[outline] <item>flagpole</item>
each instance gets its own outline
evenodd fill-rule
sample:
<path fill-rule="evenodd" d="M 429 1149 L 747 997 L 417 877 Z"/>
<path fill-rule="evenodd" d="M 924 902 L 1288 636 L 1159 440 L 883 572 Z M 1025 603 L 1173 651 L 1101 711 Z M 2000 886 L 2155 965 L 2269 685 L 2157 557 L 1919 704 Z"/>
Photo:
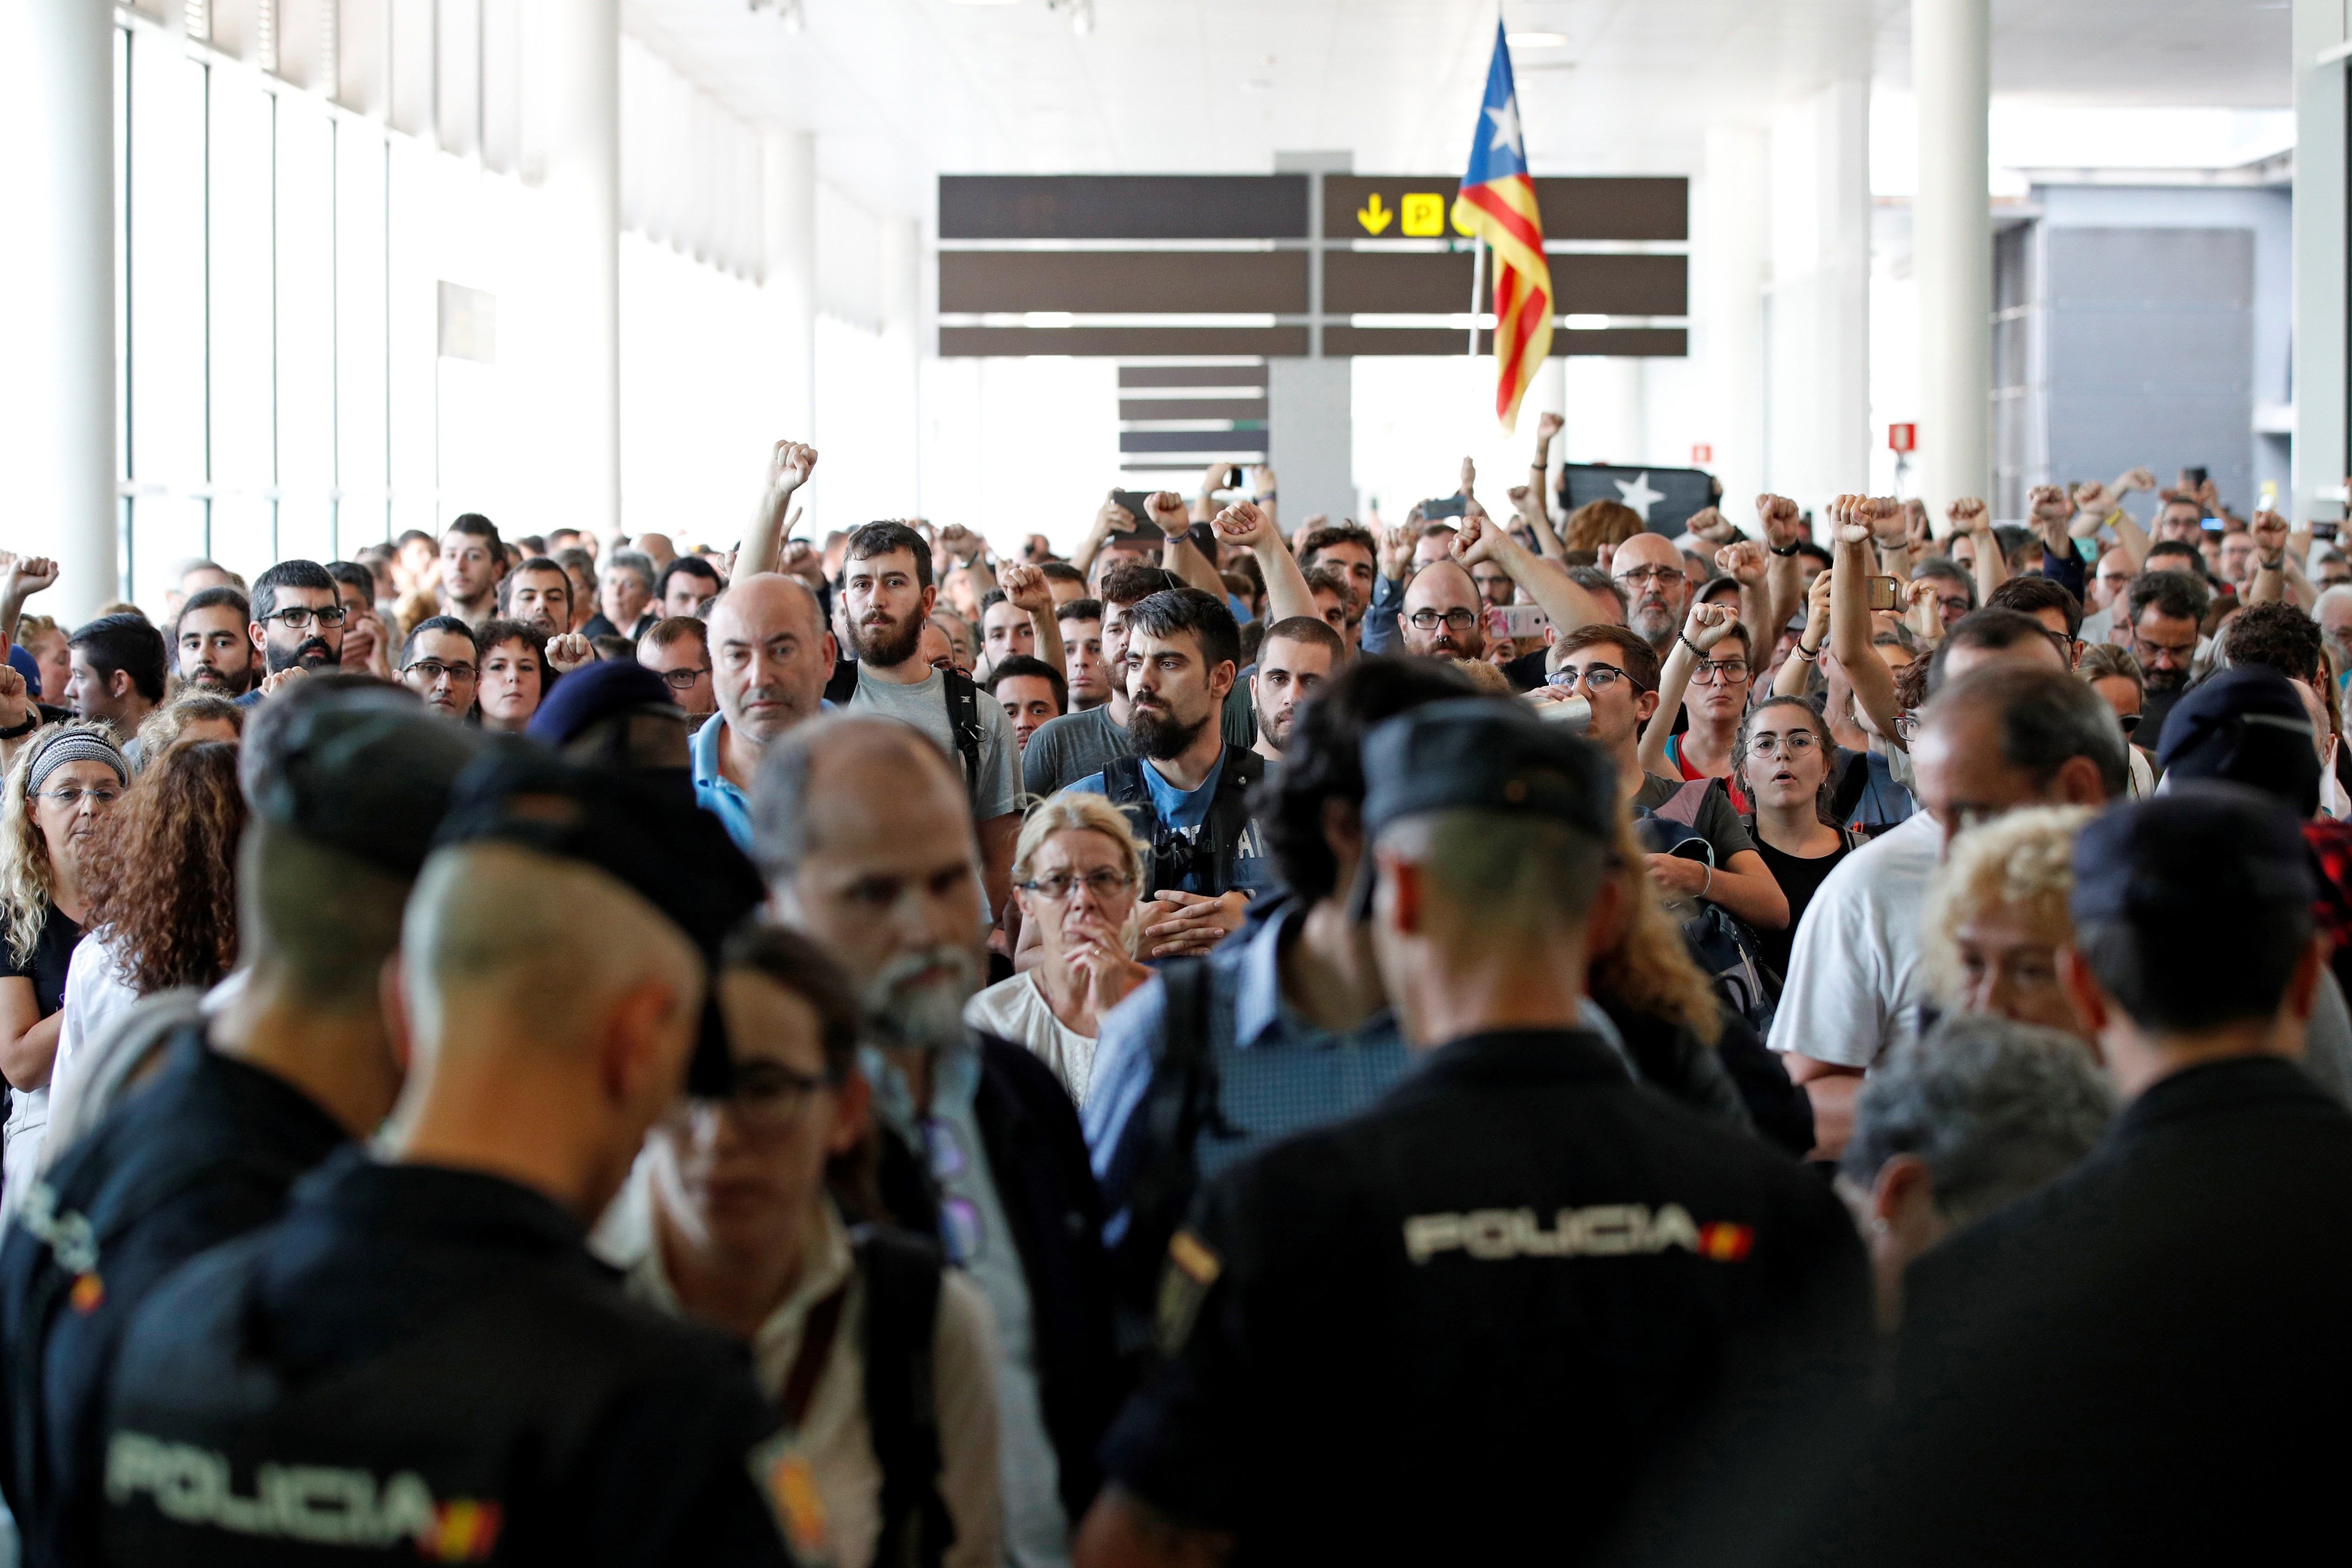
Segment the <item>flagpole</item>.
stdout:
<path fill-rule="evenodd" d="M 1477 357 L 1479 345 L 1479 317 L 1482 296 L 1484 292 L 1486 244 L 1481 235 L 1474 237 L 1474 269 L 1467 350 L 1468 357 Z"/>

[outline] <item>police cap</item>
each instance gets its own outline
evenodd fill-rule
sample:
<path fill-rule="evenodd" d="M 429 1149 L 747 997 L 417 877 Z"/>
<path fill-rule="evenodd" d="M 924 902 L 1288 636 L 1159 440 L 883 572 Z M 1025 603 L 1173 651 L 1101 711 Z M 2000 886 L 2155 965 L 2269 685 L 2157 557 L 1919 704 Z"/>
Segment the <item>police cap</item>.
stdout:
<path fill-rule="evenodd" d="M 284 723 L 256 742 L 247 791 L 256 816 L 405 879 L 415 879 L 436 839 L 458 778 L 484 750 L 483 733 L 431 715 L 404 689 L 381 685 L 313 693 L 299 688 L 277 700 L 288 709 Z"/>
<path fill-rule="evenodd" d="M 2196 782 L 2154 798 L 2116 805 L 2085 825 L 2076 838 L 2069 911 L 2077 925 L 2103 922 L 2156 923 L 2198 921 L 2220 927 L 2284 905 L 2308 905 L 2316 894 L 2309 856 L 2297 819 L 2273 797 L 2237 784 Z"/>
<path fill-rule="evenodd" d="M 604 718 L 640 709 L 678 711 L 661 676 L 633 659 L 604 660 L 573 670 L 554 683 L 527 725 L 527 734 L 551 747 L 561 747 Z"/>
<path fill-rule="evenodd" d="M 761 878 L 714 816 L 650 781 L 615 769 L 573 763 L 522 741 L 496 743 L 459 781 L 436 847 L 489 841 L 505 842 L 593 867 L 618 880 L 655 906 L 688 937 L 716 976 L 722 942 L 756 908 L 762 896 Z M 708 995 L 700 1038 L 688 1070 L 687 1088 L 698 1096 L 723 1096 L 730 1080 L 730 1058 L 713 987 Z"/>
<path fill-rule="evenodd" d="M 2257 787 L 2282 799 L 2302 816 L 2308 816 L 2318 805 L 2320 773 L 2312 723 L 2300 692 L 2284 675 L 2266 666 L 2237 666 L 2217 673 L 2185 694 L 2165 720 L 2159 760 L 2168 778 L 2223 780 Z"/>
<path fill-rule="evenodd" d="M 1387 825 L 1411 816 L 1450 810 L 1477 810 L 1559 820 L 1604 843 L 1615 838 L 1619 790 L 1615 764 L 1596 744 L 1538 719 L 1523 704 L 1498 699 L 1470 697 L 1423 704 L 1369 730 L 1360 747 L 1366 790 L 1361 819 L 1367 840 Z M 1354 894 L 1358 918 L 1369 914 L 1373 879 L 1368 855 Z"/>

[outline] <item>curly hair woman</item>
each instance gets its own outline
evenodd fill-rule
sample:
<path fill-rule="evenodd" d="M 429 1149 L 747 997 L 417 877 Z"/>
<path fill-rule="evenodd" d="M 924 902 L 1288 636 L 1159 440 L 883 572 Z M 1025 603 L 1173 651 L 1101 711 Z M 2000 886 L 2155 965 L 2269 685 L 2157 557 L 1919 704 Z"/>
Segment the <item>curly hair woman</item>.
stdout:
<path fill-rule="evenodd" d="M 131 773 L 110 727 L 94 721 L 55 724 L 37 732 L 17 750 L 0 792 L 0 937 L 5 937 L 0 969 L 0 1070 L 13 1089 L 0 1207 L 14 1208 L 30 1184 L 47 1126 L 49 1092 L 70 957 L 91 914 L 85 868 L 99 838 L 96 831 L 126 790 Z"/>
<path fill-rule="evenodd" d="M 142 996 L 173 987 L 210 988 L 233 969 L 236 956 L 236 857 L 248 811 L 237 783 L 237 746 L 223 741 L 174 745 L 152 760 L 123 798 L 102 842 L 86 860 L 89 935 L 75 951 L 66 982 L 51 1095 L 60 1119 L 70 1096 L 78 1056 L 106 1025 Z"/>

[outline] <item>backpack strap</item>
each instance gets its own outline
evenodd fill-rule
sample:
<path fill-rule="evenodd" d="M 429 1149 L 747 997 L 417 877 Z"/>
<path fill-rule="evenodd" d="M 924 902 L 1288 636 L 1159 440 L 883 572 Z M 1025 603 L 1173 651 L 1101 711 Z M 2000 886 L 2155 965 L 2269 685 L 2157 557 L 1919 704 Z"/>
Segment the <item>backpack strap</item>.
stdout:
<path fill-rule="evenodd" d="M 880 1532 L 873 1561 L 880 1568 L 935 1568 L 954 1536 L 953 1520 L 939 1489 L 944 1456 L 937 1413 L 935 1346 L 942 1268 L 939 1248 L 923 1237 L 887 1228 L 858 1227 L 852 1236 L 865 1289 L 864 1387 L 871 1441 L 883 1475 L 879 1500 Z"/>
<path fill-rule="evenodd" d="M 1145 846 L 1139 900 L 1148 900 L 1159 889 L 1158 854 L 1162 825 L 1143 776 L 1144 763 L 1138 756 L 1127 755 L 1110 759 L 1102 769 L 1106 796 L 1126 815 L 1136 837 Z"/>
<path fill-rule="evenodd" d="M 950 721 L 963 764 L 969 799 L 976 810 L 982 782 L 982 744 L 984 734 L 979 705 L 979 689 L 973 681 L 952 669 L 945 672 L 943 686 Z"/>
<path fill-rule="evenodd" d="M 1218 787 L 1202 830 L 1202 848 L 1219 888 L 1230 890 L 1236 855 L 1251 825 L 1250 795 L 1265 773 L 1265 759 L 1255 752 L 1228 744 L 1224 751 Z"/>
<path fill-rule="evenodd" d="M 859 678 L 858 664 L 853 659 L 845 658 L 838 660 L 822 695 L 837 706 L 846 705 L 856 695 Z"/>
<path fill-rule="evenodd" d="M 1151 1311 L 1172 1237 L 1188 1213 L 1199 1184 L 1198 1139 L 1204 1129 L 1230 1138 L 1242 1135 L 1222 1114 L 1221 1077 L 1210 1040 L 1212 973 L 1206 960 L 1171 960 L 1160 966 L 1163 1002 L 1160 1037 L 1146 1093 L 1129 1122 L 1120 1154 L 1141 1163 L 1129 1189 L 1129 1227 L 1112 1254 L 1119 1310 L 1117 1329 L 1122 1352 L 1139 1352 L 1151 1342 Z"/>

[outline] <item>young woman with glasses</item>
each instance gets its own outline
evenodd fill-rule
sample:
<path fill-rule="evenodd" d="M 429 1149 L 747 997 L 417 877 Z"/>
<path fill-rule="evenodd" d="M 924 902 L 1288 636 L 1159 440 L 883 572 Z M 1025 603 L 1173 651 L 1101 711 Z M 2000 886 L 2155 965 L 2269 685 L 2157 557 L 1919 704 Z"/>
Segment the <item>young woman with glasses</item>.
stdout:
<path fill-rule="evenodd" d="M 131 773 L 109 725 L 86 721 L 54 725 L 36 734 L 17 751 L 0 797 L 0 1070 L 12 1089 L 0 1208 L 13 1212 L 32 1183 L 48 1118 L 48 1089 L 59 1037 L 65 987 L 72 953 L 90 912 L 83 867 L 101 825 L 127 788 Z"/>
<path fill-rule="evenodd" d="M 1064 792 L 1032 807 L 1017 840 L 1013 873 L 1024 925 L 1038 931 L 1037 963 L 979 993 L 966 1005 L 964 1020 L 973 1027 L 1027 1047 L 1054 1071 L 1076 1102 L 1087 1098 L 1100 1018 L 1150 976 L 1150 971 L 1132 956 L 1144 846 L 1131 835 L 1125 814 L 1101 795 Z"/>
<path fill-rule="evenodd" d="M 1759 851 L 1789 901 L 1790 919 L 1785 928 L 1757 931 L 1766 963 L 1785 977 L 1796 930 L 1814 892 L 1852 847 L 1848 836 L 1827 819 L 1828 795 L 1833 775 L 1833 748 L 1827 726 L 1810 703 L 1801 698 L 1772 697 L 1759 704 L 1741 728 L 1734 752 L 1735 770 L 1753 807 L 1750 832 Z"/>
<path fill-rule="evenodd" d="M 1644 730 L 1640 761 L 1647 773 L 1690 781 L 1710 777 L 1724 778 L 1735 809 L 1745 816 L 1751 806 L 1732 761 L 1752 688 L 1749 635 L 1738 622 L 1737 604 L 1695 601 L 1661 668 L 1658 708 Z M 1687 713 L 1687 730 L 1680 735 L 1672 731 L 1677 710 Z"/>

